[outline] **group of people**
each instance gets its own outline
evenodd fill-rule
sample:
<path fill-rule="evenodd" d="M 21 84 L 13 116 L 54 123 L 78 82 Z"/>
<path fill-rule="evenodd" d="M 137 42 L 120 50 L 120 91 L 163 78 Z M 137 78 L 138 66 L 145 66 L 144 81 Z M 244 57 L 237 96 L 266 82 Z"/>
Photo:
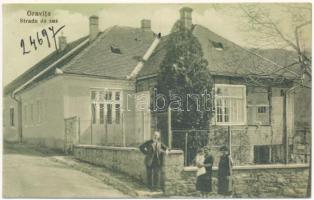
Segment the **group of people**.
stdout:
<path fill-rule="evenodd" d="M 201 197 L 207 197 L 212 191 L 212 168 L 214 161 L 213 155 L 210 152 L 210 148 L 207 146 L 199 150 L 196 157 L 195 162 L 198 169 L 197 174 L 196 189 L 201 192 Z M 223 145 L 220 149 L 222 155 L 221 155 L 218 167 L 218 189 L 217 191 L 219 195 L 228 196 L 232 195 L 232 160 L 229 155 L 229 151 L 227 147 Z"/>
<path fill-rule="evenodd" d="M 169 151 L 167 146 L 166 146 L 160 142 L 160 132 L 155 131 L 152 139 L 147 141 L 139 146 L 140 150 L 145 156 L 145 163 L 147 175 L 147 181 L 148 187 L 152 190 L 154 190 L 162 188 L 161 184 L 163 176 L 162 169 L 164 159 L 164 155 L 167 155 Z M 197 167 L 197 173 L 196 190 L 200 191 L 202 197 L 207 197 L 212 191 L 212 167 L 214 162 L 214 158 L 210 151 L 210 147 L 206 146 L 201 149 L 198 152 L 195 159 L 195 163 Z M 227 146 L 220 147 L 221 155 L 218 167 L 218 194 L 226 196 L 230 196 L 232 193 L 232 160 L 229 155 L 229 151 Z"/>

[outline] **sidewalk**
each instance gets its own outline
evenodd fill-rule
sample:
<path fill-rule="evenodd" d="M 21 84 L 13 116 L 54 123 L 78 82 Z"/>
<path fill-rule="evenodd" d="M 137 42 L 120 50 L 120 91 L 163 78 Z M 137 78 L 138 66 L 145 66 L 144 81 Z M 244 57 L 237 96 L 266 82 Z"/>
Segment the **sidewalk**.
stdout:
<path fill-rule="evenodd" d="M 79 161 L 72 156 L 54 156 L 50 158 L 54 161 L 61 163 L 73 168 L 79 170 L 92 176 L 110 185 L 124 193 L 133 197 L 140 198 L 160 198 L 165 197 L 162 191 L 153 192 L 148 189 L 145 185 L 134 179 L 130 177 L 115 171 L 102 167 Z"/>

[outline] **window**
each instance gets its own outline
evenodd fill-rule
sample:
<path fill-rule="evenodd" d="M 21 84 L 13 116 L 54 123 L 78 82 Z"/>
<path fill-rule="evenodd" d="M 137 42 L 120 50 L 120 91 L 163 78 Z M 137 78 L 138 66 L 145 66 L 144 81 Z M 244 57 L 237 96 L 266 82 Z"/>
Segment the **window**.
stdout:
<path fill-rule="evenodd" d="M 115 104 L 115 113 L 116 111 L 115 116 L 115 122 L 116 124 L 120 124 L 120 104 Z"/>
<path fill-rule="evenodd" d="M 254 146 L 254 163 L 259 164 L 263 164 L 270 163 L 270 146 L 266 145 L 263 145 L 259 146 Z"/>
<path fill-rule="evenodd" d="M 92 123 L 95 124 L 110 124 L 114 123 L 116 124 L 120 124 L 121 118 L 121 91 L 115 91 L 104 89 L 96 89 L 92 91 L 91 90 L 91 95 L 92 113 L 91 111 L 92 117 Z M 95 117 L 99 114 L 99 120 Z"/>
<path fill-rule="evenodd" d="M 270 116 L 269 110 L 270 102 L 269 93 L 268 89 L 265 88 L 252 86 L 247 88 L 247 121 L 248 125 L 270 125 Z"/>
<path fill-rule="evenodd" d="M 92 118 L 92 123 L 95 124 L 96 122 L 96 104 L 94 103 L 91 104 Z"/>
<path fill-rule="evenodd" d="M 115 95 L 115 100 L 120 100 L 120 92 L 116 92 Z"/>
<path fill-rule="evenodd" d="M 107 91 L 105 96 L 105 100 L 112 100 L 112 91 Z"/>
<path fill-rule="evenodd" d="M 104 104 L 102 103 L 100 104 L 99 105 L 99 112 L 100 124 L 104 124 Z"/>
<path fill-rule="evenodd" d="M 91 93 L 91 98 L 92 100 L 96 100 L 96 93 L 97 92 L 93 91 Z"/>
<path fill-rule="evenodd" d="M 216 120 L 216 124 L 221 125 L 242 125 L 246 123 L 246 90 L 245 86 L 241 85 L 228 85 L 219 84 L 215 85 L 215 100 Z"/>
<path fill-rule="evenodd" d="M 258 106 L 258 113 L 266 113 L 267 109 L 266 106 Z"/>
<path fill-rule="evenodd" d="M 112 124 L 112 104 L 107 104 L 107 122 L 108 124 Z"/>
<path fill-rule="evenodd" d="M 105 92 L 103 91 L 99 91 L 99 97 L 98 101 L 103 102 L 105 99 Z"/>
<path fill-rule="evenodd" d="M 111 52 L 117 54 L 122 54 L 121 50 L 117 47 L 113 46 L 110 46 Z"/>
<path fill-rule="evenodd" d="M 12 106 L 10 109 L 10 126 L 13 127 L 15 126 L 14 115 L 14 109 Z"/>
<path fill-rule="evenodd" d="M 224 49 L 223 44 L 220 42 L 215 42 L 213 41 L 211 42 L 213 46 L 216 50 L 221 51 Z"/>

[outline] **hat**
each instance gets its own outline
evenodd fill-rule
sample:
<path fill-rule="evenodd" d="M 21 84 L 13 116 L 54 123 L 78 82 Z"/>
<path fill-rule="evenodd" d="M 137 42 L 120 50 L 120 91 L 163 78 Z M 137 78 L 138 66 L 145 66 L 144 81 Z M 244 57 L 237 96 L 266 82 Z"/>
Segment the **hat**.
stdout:
<path fill-rule="evenodd" d="M 224 145 L 225 146 L 220 147 L 220 151 L 228 151 L 228 147 Z"/>

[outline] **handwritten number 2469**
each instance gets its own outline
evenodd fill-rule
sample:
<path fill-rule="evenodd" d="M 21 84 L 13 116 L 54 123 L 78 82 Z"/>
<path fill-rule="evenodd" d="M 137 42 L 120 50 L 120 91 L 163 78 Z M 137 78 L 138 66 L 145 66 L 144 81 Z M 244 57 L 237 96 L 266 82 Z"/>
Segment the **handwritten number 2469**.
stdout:
<path fill-rule="evenodd" d="M 64 24 L 63 26 L 56 30 L 55 30 L 54 26 L 48 27 L 49 32 L 45 29 L 44 28 L 41 32 L 37 32 L 35 37 L 29 36 L 29 42 L 28 44 L 35 49 L 36 51 L 39 45 L 43 45 L 45 41 L 46 41 L 49 48 L 51 47 L 51 37 L 53 42 L 56 50 L 57 50 L 57 46 L 56 37 L 59 32 L 66 26 Z M 20 43 L 20 47 L 21 47 L 23 51 L 23 55 L 30 53 L 32 51 L 28 48 L 27 47 L 27 43 L 23 40 L 25 39 L 21 39 Z"/>

